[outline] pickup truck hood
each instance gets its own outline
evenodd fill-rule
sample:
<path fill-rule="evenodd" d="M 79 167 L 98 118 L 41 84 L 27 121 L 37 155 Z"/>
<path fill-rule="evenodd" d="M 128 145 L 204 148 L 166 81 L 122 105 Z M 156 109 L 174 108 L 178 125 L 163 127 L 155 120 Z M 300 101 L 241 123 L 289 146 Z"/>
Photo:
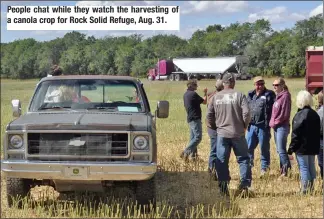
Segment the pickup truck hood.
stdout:
<path fill-rule="evenodd" d="M 135 131 L 148 131 L 148 119 L 150 116 L 146 114 L 116 113 L 98 112 L 66 112 L 62 113 L 58 112 L 44 112 L 40 113 L 29 113 L 25 114 L 13 121 L 7 126 L 7 130 L 21 130 L 25 129 L 30 130 L 101 130 Z"/>

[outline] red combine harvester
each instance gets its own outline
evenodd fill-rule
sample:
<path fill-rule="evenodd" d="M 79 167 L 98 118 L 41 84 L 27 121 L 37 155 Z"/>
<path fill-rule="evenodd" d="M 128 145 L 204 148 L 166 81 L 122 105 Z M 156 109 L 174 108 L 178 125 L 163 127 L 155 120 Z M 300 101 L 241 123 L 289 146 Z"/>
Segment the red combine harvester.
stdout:
<path fill-rule="evenodd" d="M 310 46 L 306 49 L 306 89 L 311 93 L 316 95 L 317 94 L 321 91 L 323 90 L 323 46 L 320 47 Z"/>

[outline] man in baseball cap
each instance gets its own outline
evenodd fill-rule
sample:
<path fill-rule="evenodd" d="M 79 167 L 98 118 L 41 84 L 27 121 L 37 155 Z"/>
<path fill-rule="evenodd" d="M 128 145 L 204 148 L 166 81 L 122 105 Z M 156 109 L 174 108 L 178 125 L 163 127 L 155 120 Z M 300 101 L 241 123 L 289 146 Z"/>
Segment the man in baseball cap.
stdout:
<path fill-rule="evenodd" d="M 244 94 L 238 91 L 234 90 L 235 84 L 235 76 L 231 73 L 225 73 L 222 79 L 224 88 L 223 90 L 215 94 L 208 106 L 207 115 L 207 120 L 213 129 L 217 130 L 217 140 L 216 151 L 217 155 L 216 164 L 216 170 L 218 178 L 218 185 L 222 194 L 228 196 L 229 194 L 229 183 L 231 179 L 229 172 L 229 163 L 231 148 L 233 148 L 240 167 L 240 183 L 238 189 L 241 192 L 249 192 L 249 187 L 251 187 L 252 176 L 251 173 L 250 158 L 248 152 L 248 148 L 245 136 L 245 130 L 250 121 L 250 113 L 246 97 Z"/>
<path fill-rule="evenodd" d="M 270 130 L 269 124 L 271 116 L 272 108 L 275 101 L 276 96 L 274 91 L 268 90 L 265 86 L 265 82 L 262 76 L 258 76 L 253 79 L 254 85 L 254 89 L 248 92 L 247 98 L 251 112 L 251 121 L 247 129 L 246 139 L 248 144 L 249 150 L 249 154 L 251 161 L 251 166 L 253 166 L 254 155 L 254 151 L 257 145 L 260 144 L 261 158 L 261 178 L 269 171 L 270 163 Z"/>

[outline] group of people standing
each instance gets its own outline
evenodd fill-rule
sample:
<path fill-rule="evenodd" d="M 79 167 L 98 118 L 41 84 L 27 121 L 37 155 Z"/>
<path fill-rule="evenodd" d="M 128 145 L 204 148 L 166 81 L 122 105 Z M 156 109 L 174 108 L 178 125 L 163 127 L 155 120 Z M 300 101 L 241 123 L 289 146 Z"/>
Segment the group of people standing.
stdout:
<path fill-rule="evenodd" d="M 270 149 L 271 129 L 273 129 L 275 143 L 280 162 L 280 178 L 287 177 L 291 167 L 292 154 L 295 153 L 301 177 L 301 192 L 305 194 L 313 190 L 314 181 L 316 177 L 315 162 L 315 156 L 318 156 L 318 162 L 323 180 L 323 92 L 318 95 L 319 108 L 317 112 L 312 109 L 313 103 L 312 95 L 304 90 L 298 93 L 296 103 L 298 109 L 290 126 L 291 108 L 292 104 L 290 92 L 283 78 L 275 79 L 272 85 L 274 90 L 267 89 L 264 79 L 260 76 L 254 78 L 254 84 L 255 88 L 246 95 L 239 91 L 235 90 L 235 76 L 231 73 L 225 73 L 221 79 L 216 81 L 215 91 L 208 95 L 205 87 L 203 98 L 196 93 L 198 85 L 197 80 L 190 80 L 187 84 L 187 90 L 184 95 L 184 104 L 187 114 L 187 121 L 190 127 L 190 142 L 179 157 L 188 161 L 190 157 L 194 160 L 198 157 L 198 146 L 202 139 L 202 119 L 201 104 L 207 104 L 206 124 L 211 146 L 209 161 L 209 171 L 212 177 L 217 180 L 221 193 L 225 195 L 229 194 L 228 186 L 230 181 L 229 160 L 232 147 L 238 163 L 240 171 L 240 178 L 239 191 L 249 191 L 252 179 L 252 168 L 254 164 L 254 150 L 260 144 L 261 158 L 261 178 L 268 174 L 270 169 Z M 291 129 L 291 141 L 287 149 L 287 139 Z"/>

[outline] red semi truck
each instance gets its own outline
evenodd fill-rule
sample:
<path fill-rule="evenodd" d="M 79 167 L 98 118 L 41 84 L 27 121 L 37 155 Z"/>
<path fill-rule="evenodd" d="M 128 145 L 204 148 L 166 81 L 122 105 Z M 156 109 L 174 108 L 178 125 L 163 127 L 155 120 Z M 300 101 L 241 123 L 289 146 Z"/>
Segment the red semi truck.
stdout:
<path fill-rule="evenodd" d="M 167 80 L 174 81 L 187 80 L 193 78 L 195 78 L 199 80 L 205 78 L 221 78 L 222 74 L 226 72 L 230 72 L 235 74 L 237 79 L 251 79 L 252 75 L 245 73 L 243 69 L 248 63 L 248 58 L 245 56 L 236 56 L 232 57 L 194 58 L 177 58 L 170 60 L 159 60 L 155 67 L 156 68 L 149 69 L 147 76 L 149 80 Z"/>
<path fill-rule="evenodd" d="M 320 47 L 310 46 L 306 49 L 306 89 L 311 93 L 316 95 L 317 94 L 321 91 L 323 90 L 323 46 Z"/>

